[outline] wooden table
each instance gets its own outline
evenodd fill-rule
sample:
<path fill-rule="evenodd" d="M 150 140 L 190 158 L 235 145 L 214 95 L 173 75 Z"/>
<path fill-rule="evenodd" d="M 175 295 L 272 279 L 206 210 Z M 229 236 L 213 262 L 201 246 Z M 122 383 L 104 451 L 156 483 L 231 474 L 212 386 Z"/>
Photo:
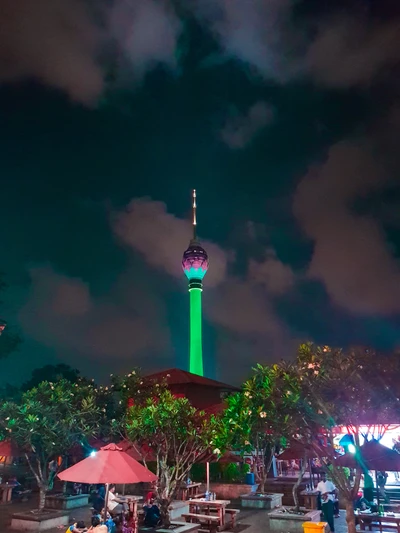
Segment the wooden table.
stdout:
<path fill-rule="evenodd" d="M 197 493 L 198 495 L 199 488 L 201 485 L 201 483 L 192 483 L 187 485 L 183 485 L 180 487 L 181 493 L 181 498 L 184 502 L 185 501 L 190 498 L 196 497 Z"/>
<path fill-rule="evenodd" d="M 305 509 L 317 510 L 318 508 L 318 498 L 319 492 L 314 490 L 312 491 L 308 490 L 304 490 L 299 493 L 304 497 Z"/>
<path fill-rule="evenodd" d="M 16 485 L 12 483 L 4 483 L 0 484 L 0 490 L 2 494 L 1 500 L 0 504 L 1 503 L 5 504 L 11 502 L 12 496 L 12 490 L 18 485 Z"/>
<path fill-rule="evenodd" d="M 134 533 L 138 532 L 138 504 L 143 498 L 142 496 L 130 495 L 126 495 L 122 496 L 118 496 L 125 500 L 129 507 L 129 509 L 131 516 L 130 524 L 133 529 Z"/>
<path fill-rule="evenodd" d="M 227 506 L 231 503 L 229 500 L 212 500 L 208 501 L 204 499 L 193 499 L 189 501 L 189 509 L 190 513 L 201 514 L 205 514 L 209 516 L 211 509 L 217 509 L 217 515 L 219 519 L 219 528 L 224 529 L 226 525 L 225 516 L 225 510 Z M 199 512 L 203 510 L 203 513 Z"/>
<path fill-rule="evenodd" d="M 358 512 L 356 516 L 360 525 L 360 530 L 364 531 L 368 528 L 371 532 L 373 527 L 378 528 L 381 532 L 385 530 L 390 529 L 396 531 L 400 533 L 400 514 L 396 514 L 388 513 L 391 515 L 387 517 L 387 513 L 384 513 L 384 515 L 380 515 L 377 513 L 364 513 Z"/>

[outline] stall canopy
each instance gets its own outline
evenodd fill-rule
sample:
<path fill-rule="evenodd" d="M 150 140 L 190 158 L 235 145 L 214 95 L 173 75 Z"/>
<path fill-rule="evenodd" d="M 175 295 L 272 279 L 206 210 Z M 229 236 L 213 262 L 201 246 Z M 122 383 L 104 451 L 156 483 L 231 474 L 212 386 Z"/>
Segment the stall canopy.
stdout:
<path fill-rule="evenodd" d="M 304 459 L 305 457 L 308 459 L 315 457 L 316 455 L 312 448 L 304 445 L 297 441 L 293 441 L 282 453 L 277 456 L 277 459 L 282 460 L 289 461 L 297 459 Z"/>
<path fill-rule="evenodd" d="M 386 447 L 375 440 L 371 440 L 364 443 L 360 448 L 359 453 L 354 454 L 348 453 L 336 459 L 336 463 L 340 466 L 354 468 L 358 465 L 367 470 L 386 471 L 400 471 L 400 454 L 397 452 Z"/>

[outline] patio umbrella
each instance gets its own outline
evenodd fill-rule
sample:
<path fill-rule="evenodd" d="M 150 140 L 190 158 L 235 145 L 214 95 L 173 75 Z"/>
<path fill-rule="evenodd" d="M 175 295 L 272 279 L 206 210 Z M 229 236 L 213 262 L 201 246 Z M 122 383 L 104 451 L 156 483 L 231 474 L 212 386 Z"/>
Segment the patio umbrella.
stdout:
<path fill-rule="evenodd" d="M 155 481 L 158 477 L 113 443 L 102 448 L 92 456 L 85 459 L 58 474 L 59 478 L 64 481 L 93 484 L 103 483 L 106 485 L 105 510 L 106 515 L 108 501 L 109 483 L 117 484 L 148 482 Z"/>
<path fill-rule="evenodd" d="M 157 460 L 153 449 L 149 446 L 140 446 L 127 440 L 123 440 L 116 445 L 119 447 L 125 452 L 137 461 L 140 462 L 146 461 L 153 462 Z"/>

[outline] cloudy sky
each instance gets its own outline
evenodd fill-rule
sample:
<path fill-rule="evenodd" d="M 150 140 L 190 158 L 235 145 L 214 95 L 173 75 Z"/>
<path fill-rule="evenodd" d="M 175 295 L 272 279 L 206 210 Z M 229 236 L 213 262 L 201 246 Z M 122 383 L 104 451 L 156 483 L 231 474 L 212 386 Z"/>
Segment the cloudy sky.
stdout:
<path fill-rule="evenodd" d="M 138 365 L 147 371 L 188 364 L 188 293 L 180 262 L 190 237 L 190 191 L 198 190 L 199 235 L 211 259 L 204 294 L 204 353 L 207 375 L 230 382 L 243 380 L 254 363 L 292 357 L 297 342 L 307 339 L 336 345 L 367 344 L 388 350 L 400 343 L 400 204 L 399 106 L 400 6 L 388 0 L 343 1 L 287 0 L 43 0 L 0 0 L 3 21 L 0 39 L 1 270 L 10 287 L 3 296 L 2 315 L 22 331 L 24 342 L 19 352 L 3 362 L 1 380 L 16 382 L 27 377 L 32 369 L 47 363 L 66 362 L 97 378 Z"/>

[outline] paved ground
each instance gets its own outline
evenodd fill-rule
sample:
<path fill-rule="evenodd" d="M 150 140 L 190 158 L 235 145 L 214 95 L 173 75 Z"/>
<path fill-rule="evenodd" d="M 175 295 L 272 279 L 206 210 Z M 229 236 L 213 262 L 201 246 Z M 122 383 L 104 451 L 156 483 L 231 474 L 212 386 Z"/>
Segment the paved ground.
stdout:
<path fill-rule="evenodd" d="M 266 520 L 266 516 L 267 512 L 262 510 L 256 511 L 246 509 L 241 511 L 235 533 L 267 533 Z M 0 506 L 0 533 L 16 533 L 10 529 L 11 517 L 13 513 L 28 511 L 35 508 L 35 499 L 25 503 L 15 503 L 5 506 Z M 90 517 L 90 512 L 89 507 L 73 510 L 70 515 L 72 523 L 77 520 L 83 520 L 88 521 Z M 344 510 L 339 518 L 335 520 L 336 529 L 335 533 L 347 533 L 347 528 L 344 516 Z M 48 530 L 48 533 L 64 533 L 66 528 L 64 527 Z M 283 530 L 282 533 L 288 533 Z"/>

